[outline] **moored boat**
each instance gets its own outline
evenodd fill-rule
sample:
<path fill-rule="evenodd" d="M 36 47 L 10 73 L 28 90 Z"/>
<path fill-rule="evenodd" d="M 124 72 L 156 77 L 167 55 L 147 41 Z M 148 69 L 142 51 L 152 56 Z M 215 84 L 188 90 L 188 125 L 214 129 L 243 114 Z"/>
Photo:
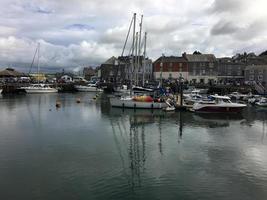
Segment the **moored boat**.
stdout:
<path fill-rule="evenodd" d="M 76 85 L 74 86 L 77 91 L 82 92 L 94 92 L 103 91 L 99 88 L 98 88 L 96 84 L 89 84 L 85 85 Z"/>
<path fill-rule="evenodd" d="M 141 98 L 149 97 L 147 96 L 143 96 L 141 97 L 127 97 L 115 98 L 117 97 L 110 98 L 110 103 L 112 107 L 128 108 L 141 109 L 161 109 L 167 107 L 167 104 L 164 102 L 159 101 L 155 101 L 150 97 L 149 99 L 151 100 L 141 100 Z"/>
<path fill-rule="evenodd" d="M 52 85 L 48 84 L 31 84 L 30 86 L 22 87 L 19 89 L 23 89 L 28 93 L 57 93 L 58 91 L 59 90 L 50 86 Z"/>
<path fill-rule="evenodd" d="M 261 107 L 267 107 L 267 98 L 263 97 L 259 100 L 259 101 L 254 104 Z"/>
<path fill-rule="evenodd" d="M 216 113 L 238 113 L 242 111 L 242 109 L 246 107 L 246 105 L 244 104 L 236 103 L 232 103 L 229 97 L 227 96 L 210 95 L 210 100 L 208 100 L 196 102 L 193 106 L 192 110 L 195 112 L 199 112 Z"/>

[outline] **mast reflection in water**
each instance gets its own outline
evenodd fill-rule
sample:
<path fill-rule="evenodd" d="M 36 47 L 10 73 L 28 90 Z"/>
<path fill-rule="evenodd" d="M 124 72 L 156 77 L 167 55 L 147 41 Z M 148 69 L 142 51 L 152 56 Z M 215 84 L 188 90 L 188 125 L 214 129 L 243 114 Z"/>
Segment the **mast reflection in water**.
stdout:
<path fill-rule="evenodd" d="M 267 114 L 266 109 L 250 107 L 240 115 L 204 115 L 187 112 L 166 113 L 162 111 L 138 110 L 126 110 L 110 108 L 108 99 L 104 96 L 93 101 L 94 94 L 61 94 L 6 96 L 0 96 L 0 131 L 0 199 L 7 199 L 132 199 L 267 199 L 267 154 L 266 124 Z M 62 106 L 56 110 L 55 103 L 59 99 Z M 76 103 L 77 98 L 81 98 L 81 103 Z"/>

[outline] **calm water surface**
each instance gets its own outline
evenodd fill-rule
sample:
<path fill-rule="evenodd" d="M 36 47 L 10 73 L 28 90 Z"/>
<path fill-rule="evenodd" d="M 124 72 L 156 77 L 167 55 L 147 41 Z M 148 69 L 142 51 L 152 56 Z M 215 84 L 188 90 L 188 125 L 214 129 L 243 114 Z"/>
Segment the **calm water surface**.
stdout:
<path fill-rule="evenodd" d="M 14 96 L 0 96 L 0 199 L 7 200 L 21 200 L 40 199 L 44 200 L 75 199 L 209 199 L 245 199 L 262 200 L 267 199 L 267 109 L 250 108 L 240 115 L 198 115 L 186 112 L 166 113 L 161 111 L 125 110 L 111 108 L 105 95 L 94 102 L 93 98 L 94 94 L 86 93 L 69 94 L 26 95 Z M 55 103 L 58 98 L 62 103 L 61 108 L 55 109 Z M 80 104 L 75 103 L 78 97 L 82 99 Z"/>

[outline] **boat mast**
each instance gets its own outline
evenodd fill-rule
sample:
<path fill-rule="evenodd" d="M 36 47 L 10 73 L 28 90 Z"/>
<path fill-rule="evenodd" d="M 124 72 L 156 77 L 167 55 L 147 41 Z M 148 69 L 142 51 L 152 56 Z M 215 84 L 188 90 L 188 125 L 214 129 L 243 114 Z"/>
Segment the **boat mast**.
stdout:
<path fill-rule="evenodd" d="M 137 66 L 137 61 L 138 59 L 137 58 L 138 54 L 137 56 L 138 52 L 138 32 L 136 32 L 135 48 L 135 64 L 134 71 L 135 81 L 135 85 L 137 85 L 137 69 L 138 71 Z"/>
<path fill-rule="evenodd" d="M 136 13 L 134 13 L 133 20 L 133 36 L 132 47 L 132 51 L 130 61 L 131 68 L 130 73 L 130 94 L 132 94 L 132 81 L 133 77 L 132 73 L 133 75 L 134 65 L 134 56 L 133 58 L 134 54 L 134 50 L 135 38 L 135 34 L 136 18 Z"/>
<path fill-rule="evenodd" d="M 144 88 L 145 82 L 145 71 L 147 67 L 146 64 L 146 48 L 147 36 L 147 32 L 145 32 L 144 41 L 144 45 L 143 60 L 143 72 L 142 76 L 143 74 L 142 81 L 142 85 Z"/>
<path fill-rule="evenodd" d="M 141 15 L 141 21 L 139 25 L 140 27 L 139 34 L 138 49 L 137 65 L 137 85 L 139 82 L 139 76 L 140 64 L 142 64 L 140 59 L 141 53 L 141 41 L 142 31 L 143 15 Z"/>
<path fill-rule="evenodd" d="M 40 43 L 38 43 L 37 49 L 38 47 L 37 56 L 37 75 L 38 85 L 40 81 L 40 79 L 39 81 L 40 77 L 39 73 L 40 71 L 39 66 L 40 52 Z"/>

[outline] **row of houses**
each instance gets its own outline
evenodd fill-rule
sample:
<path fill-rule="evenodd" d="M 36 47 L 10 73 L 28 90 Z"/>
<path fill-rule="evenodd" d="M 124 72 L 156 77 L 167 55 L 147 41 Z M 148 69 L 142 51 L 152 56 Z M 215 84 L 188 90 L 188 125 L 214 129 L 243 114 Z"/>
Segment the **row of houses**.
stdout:
<path fill-rule="evenodd" d="M 192 84 L 196 83 L 211 84 L 239 84 L 258 83 L 267 87 L 267 56 L 257 56 L 253 53 L 249 54 L 238 54 L 233 57 L 216 58 L 213 54 L 202 54 L 198 52 L 191 54 L 184 53 L 180 56 L 161 56 L 152 63 L 152 60 L 147 58 L 143 61 L 142 66 L 145 66 L 144 74 L 146 80 L 173 79 L 177 79 L 182 76 L 187 81 Z M 110 82 L 126 80 L 131 78 L 133 71 L 129 71 L 130 67 L 129 57 L 112 57 L 100 66 L 99 70 L 101 79 Z M 140 80 L 144 70 L 137 70 L 137 80 Z"/>

